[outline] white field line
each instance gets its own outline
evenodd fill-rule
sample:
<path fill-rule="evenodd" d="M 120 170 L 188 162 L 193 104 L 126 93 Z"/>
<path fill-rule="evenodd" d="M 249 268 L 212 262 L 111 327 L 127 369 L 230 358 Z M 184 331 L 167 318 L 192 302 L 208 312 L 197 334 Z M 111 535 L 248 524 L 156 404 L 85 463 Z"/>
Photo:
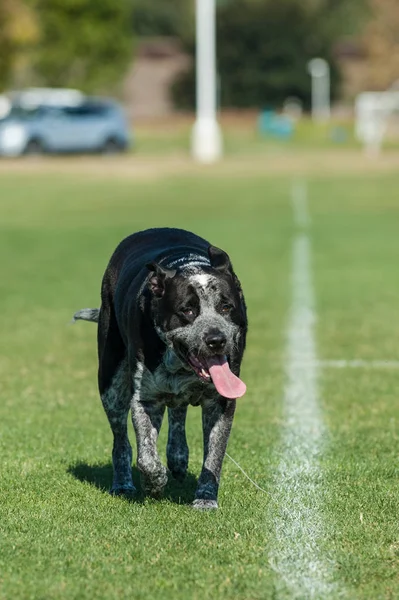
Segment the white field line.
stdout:
<path fill-rule="evenodd" d="M 298 367 L 305 368 L 312 366 L 319 368 L 330 368 L 343 369 L 347 368 L 352 369 L 366 369 L 364 370 L 373 369 L 382 369 L 395 370 L 399 369 L 399 361 L 393 360 L 373 360 L 355 359 L 349 360 L 345 359 L 319 360 L 310 363 L 302 359 L 297 361 Z"/>
<path fill-rule="evenodd" d="M 333 570 L 332 564 L 321 552 L 321 543 L 325 535 L 325 526 L 322 513 L 323 495 L 322 473 L 319 464 L 319 457 L 323 447 L 325 428 L 319 406 L 317 381 L 318 365 L 314 331 L 315 323 L 315 304 L 311 272 L 311 244 L 307 232 L 303 231 L 294 237 L 293 250 L 292 287 L 293 296 L 287 335 L 286 364 L 286 383 L 284 397 L 284 416 L 283 449 L 274 496 L 278 504 L 278 515 L 276 519 L 276 542 L 270 556 L 270 564 L 280 577 L 277 586 L 283 594 L 288 592 L 290 598 L 327 599 L 336 587 L 332 584 Z M 307 209 L 306 196 L 298 196 L 298 189 L 295 185 L 292 194 L 296 224 L 302 227 L 310 222 Z M 298 197 L 302 198 L 299 205 Z"/>
<path fill-rule="evenodd" d="M 294 221 L 295 225 L 299 228 L 306 228 L 310 226 L 311 222 L 310 214 L 308 210 L 307 193 L 307 186 L 305 181 L 297 181 L 293 183 L 291 192 L 292 202 L 292 206 L 294 217 Z"/>

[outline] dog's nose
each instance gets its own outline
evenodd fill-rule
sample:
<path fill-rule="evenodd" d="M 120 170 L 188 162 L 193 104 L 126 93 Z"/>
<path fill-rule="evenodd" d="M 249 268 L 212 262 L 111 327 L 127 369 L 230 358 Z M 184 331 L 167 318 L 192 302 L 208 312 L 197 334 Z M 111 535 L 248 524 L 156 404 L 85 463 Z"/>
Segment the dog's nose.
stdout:
<path fill-rule="evenodd" d="M 205 342 L 210 349 L 215 351 L 219 351 L 223 350 L 226 344 L 227 340 L 226 336 L 221 332 L 212 332 L 207 334 L 205 338 Z"/>

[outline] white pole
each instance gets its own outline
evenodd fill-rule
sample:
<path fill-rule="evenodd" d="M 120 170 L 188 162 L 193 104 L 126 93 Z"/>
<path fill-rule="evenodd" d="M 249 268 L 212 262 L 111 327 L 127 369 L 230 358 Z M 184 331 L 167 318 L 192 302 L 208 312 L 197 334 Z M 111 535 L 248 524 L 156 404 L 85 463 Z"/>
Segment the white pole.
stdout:
<path fill-rule="evenodd" d="M 216 76 L 216 39 L 215 22 L 216 18 L 215 7 L 215 0 L 196 0 L 196 111 L 196 119 L 192 133 L 192 154 L 195 159 L 204 163 L 212 163 L 222 156 L 222 136 L 216 116 L 217 93 Z"/>
<path fill-rule="evenodd" d="M 330 68 L 328 63 L 326 60 L 319 58 L 313 58 L 308 65 L 308 69 L 312 79 L 312 116 L 313 120 L 321 122 L 329 120 L 331 113 L 330 84 Z"/>

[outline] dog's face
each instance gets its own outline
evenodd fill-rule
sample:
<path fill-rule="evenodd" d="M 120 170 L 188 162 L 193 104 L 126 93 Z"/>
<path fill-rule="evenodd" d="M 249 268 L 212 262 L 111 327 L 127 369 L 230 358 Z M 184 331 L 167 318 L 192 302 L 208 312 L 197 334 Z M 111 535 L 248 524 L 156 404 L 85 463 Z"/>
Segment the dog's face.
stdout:
<path fill-rule="evenodd" d="M 220 393 L 229 397 L 238 397 L 240 391 L 234 383 L 229 367 L 233 355 L 240 354 L 240 336 L 245 335 L 246 327 L 245 305 L 239 282 L 233 272 L 228 255 L 221 250 L 210 246 L 209 253 L 211 267 L 195 271 L 188 271 L 177 274 L 174 270 L 166 269 L 156 264 L 147 265 L 151 272 L 149 286 L 153 295 L 152 306 L 153 316 L 158 333 L 168 346 L 172 348 L 179 358 L 205 383 L 213 383 Z M 231 396 L 227 396 L 226 384 L 231 387 Z"/>

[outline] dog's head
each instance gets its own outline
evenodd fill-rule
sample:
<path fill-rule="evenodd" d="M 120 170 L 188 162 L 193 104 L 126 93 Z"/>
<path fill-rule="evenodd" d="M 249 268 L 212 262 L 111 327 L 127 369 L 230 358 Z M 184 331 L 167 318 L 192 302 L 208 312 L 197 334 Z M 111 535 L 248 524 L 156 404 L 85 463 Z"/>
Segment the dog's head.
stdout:
<path fill-rule="evenodd" d="M 210 267 L 204 267 L 194 269 L 186 268 L 178 272 L 155 263 L 147 265 L 150 271 L 149 285 L 152 295 L 152 313 L 158 334 L 188 368 L 192 369 L 203 382 L 213 384 L 222 396 L 233 398 L 241 396 L 245 391 L 245 386 L 230 370 L 233 357 L 241 359 L 246 329 L 246 310 L 240 284 L 233 271 L 229 257 L 225 252 L 210 245 L 209 250 Z"/>

